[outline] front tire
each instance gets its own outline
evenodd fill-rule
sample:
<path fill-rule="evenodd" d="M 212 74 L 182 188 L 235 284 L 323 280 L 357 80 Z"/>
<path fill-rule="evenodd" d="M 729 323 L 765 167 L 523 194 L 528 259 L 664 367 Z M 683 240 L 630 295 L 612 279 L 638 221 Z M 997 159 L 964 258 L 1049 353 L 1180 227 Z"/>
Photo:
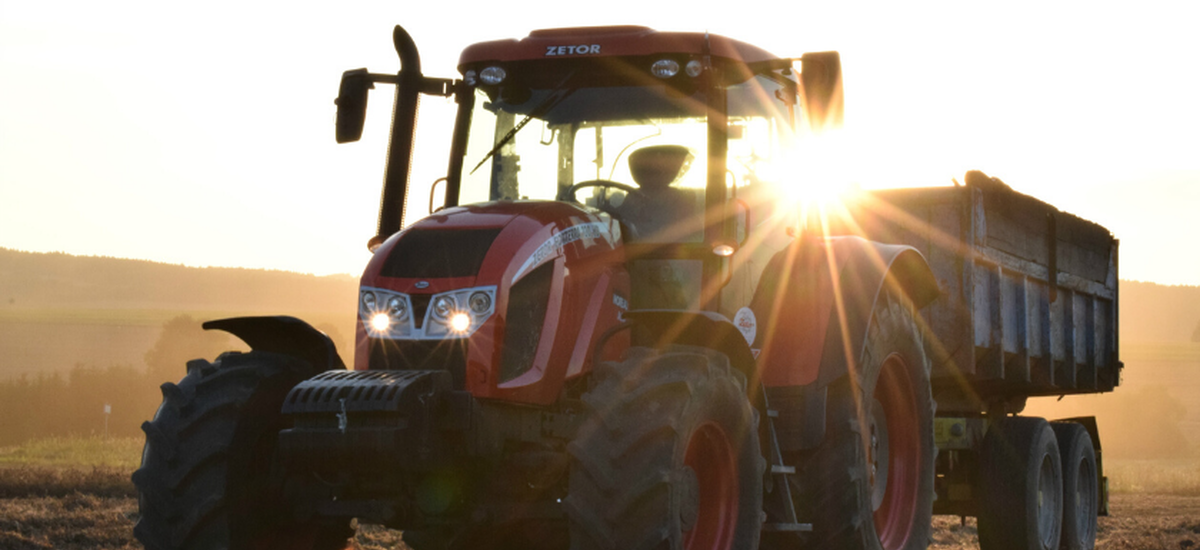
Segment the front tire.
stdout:
<path fill-rule="evenodd" d="M 280 411 L 285 396 L 299 382 L 318 373 L 308 362 L 286 355 L 256 351 L 248 353 L 225 353 L 213 363 L 201 360 L 189 362 L 187 375 L 177 384 L 162 384 L 164 399 L 153 420 L 142 424 L 147 437 L 141 466 L 132 476 L 138 489 L 140 515 L 133 533 L 148 550 L 263 549 L 330 550 L 346 547 L 353 530 L 348 522 L 297 521 L 282 496 L 283 474 L 275 453 L 279 430 L 290 427 Z"/>
<path fill-rule="evenodd" d="M 817 548 L 869 550 L 915 550 L 927 548 L 931 534 L 935 450 L 933 434 L 934 405 L 929 381 L 930 369 L 921 330 L 911 303 L 906 296 L 886 290 L 877 298 L 859 368 L 829 386 L 825 437 L 817 449 L 798 458 L 800 490 L 796 493 L 801 521 L 813 522 L 812 545 Z"/>
<path fill-rule="evenodd" d="M 605 363 L 596 368 L 594 388 L 583 397 L 591 413 L 568 448 L 572 460 L 567 507 L 572 550 L 610 550 L 666 548 L 672 550 L 752 550 L 758 547 L 761 525 L 763 462 L 759 448 L 756 415 L 746 396 L 744 379 L 730 369 L 727 357 L 707 349 L 681 346 L 661 352 L 644 348 L 632 348 L 621 363 Z"/>

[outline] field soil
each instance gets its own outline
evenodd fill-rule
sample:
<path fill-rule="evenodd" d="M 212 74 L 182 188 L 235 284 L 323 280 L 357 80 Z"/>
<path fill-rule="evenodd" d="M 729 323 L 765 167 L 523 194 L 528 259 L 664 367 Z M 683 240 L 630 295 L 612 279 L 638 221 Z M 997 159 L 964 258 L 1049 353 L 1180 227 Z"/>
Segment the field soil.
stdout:
<path fill-rule="evenodd" d="M 136 498 L 126 470 L 117 468 L 69 469 L 36 466 L 0 467 L 0 548 L 15 550 L 56 550 L 141 549 L 132 535 L 132 528 L 138 517 Z M 1111 516 L 1100 518 L 1097 548 L 1138 550 L 1161 549 L 1194 549 L 1200 542 L 1200 495 L 1180 495 L 1145 493 L 1117 493 L 1110 498 Z M 978 545 L 974 518 L 963 521 L 958 517 L 936 516 L 931 549 L 975 549 Z M 398 532 L 373 526 L 363 526 L 356 538 L 355 547 L 362 550 L 405 549 Z"/>
<path fill-rule="evenodd" d="M 1200 544 L 1200 496 L 1187 496 L 1145 493 L 1118 493 L 1110 497 L 1110 516 L 1099 518 L 1096 548 L 1109 550 L 1194 549 Z M 944 516 L 935 516 L 933 538 L 930 548 L 942 550 L 975 549 L 979 547 L 975 519 Z"/>

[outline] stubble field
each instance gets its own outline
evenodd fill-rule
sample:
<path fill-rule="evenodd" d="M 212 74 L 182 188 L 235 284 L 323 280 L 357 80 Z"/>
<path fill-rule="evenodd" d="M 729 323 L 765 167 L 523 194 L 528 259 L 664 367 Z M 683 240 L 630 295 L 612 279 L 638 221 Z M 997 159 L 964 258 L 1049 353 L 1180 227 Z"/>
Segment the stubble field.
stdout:
<path fill-rule="evenodd" d="M 131 533 L 138 516 L 136 495 L 128 477 L 136 465 L 141 442 L 134 439 L 99 440 L 94 438 L 82 441 L 55 440 L 14 448 L 0 449 L 0 548 L 7 550 L 60 549 L 64 550 L 141 549 Z M 1110 503 L 1111 516 L 1100 518 L 1097 548 L 1129 550 L 1170 549 L 1190 550 L 1200 544 L 1200 460 L 1144 461 L 1114 461 L 1107 466 L 1113 493 Z M 931 548 L 945 550 L 978 548 L 974 518 L 939 516 L 934 521 L 935 528 Z M 405 549 L 398 532 L 365 525 L 356 538 L 357 549 Z M 80 456 L 86 456 L 90 466 L 79 467 Z"/>

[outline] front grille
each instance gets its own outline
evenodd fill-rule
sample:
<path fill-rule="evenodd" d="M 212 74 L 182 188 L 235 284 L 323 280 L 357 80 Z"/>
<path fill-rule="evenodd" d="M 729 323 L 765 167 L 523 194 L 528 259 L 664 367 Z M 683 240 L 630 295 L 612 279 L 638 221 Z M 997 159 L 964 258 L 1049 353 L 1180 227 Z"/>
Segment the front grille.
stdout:
<path fill-rule="evenodd" d="M 500 375 L 500 382 L 513 380 L 526 372 L 533 366 L 548 305 L 554 266 L 554 262 L 547 262 L 530 273 L 511 287 L 505 321 L 505 332 Z"/>
<path fill-rule="evenodd" d="M 483 229 L 435 230 L 427 229 L 413 229 L 404 234 L 396 243 L 381 269 L 382 276 L 404 278 L 447 278 L 473 276 L 477 274 L 482 261 L 501 228 Z"/>
<path fill-rule="evenodd" d="M 460 390 L 465 389 L 465 380 L 467 345 L 467 339 L 431 340 L 389 340 L 372 338 L 368 340 L 369 370 L 445 370 L 451 374 L 453 389 Z"/>
<path fill-rule="evenodd" d="M 427 309 L 431 301 L 432 294 L 410 294 L 409 296 L 413 309 L 412 314 L 414 322 L 415 328 L 419 329 L 423 328 L 423 323 Z"/>

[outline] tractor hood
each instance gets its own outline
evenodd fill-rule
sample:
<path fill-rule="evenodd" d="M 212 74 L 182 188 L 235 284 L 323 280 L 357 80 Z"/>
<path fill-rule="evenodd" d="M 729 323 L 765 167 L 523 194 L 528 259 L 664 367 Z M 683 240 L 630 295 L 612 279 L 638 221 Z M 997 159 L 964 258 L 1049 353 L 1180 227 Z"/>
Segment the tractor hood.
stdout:
<path fill-rule="evenodd" d="M 450 368 L 457 386 L 479 396 L 529 392 L 542 381 L 548 363 L 569 364 L 566 375 L 583 373 L 591 357 L 572 357 L 576 338 L 553 338 L 560 329 L 584 338 L 598 327 L 614 325 L 630 293 L 621 266 L 623 259 L 620 226 L 607 214 L 564 202 L 500 201 L 448 208 L 421 220 L 386 240 L 376 251 L 361 280 L 355 368 L 415 369 Z"/>
<path fill-rule="evenodd" d="M 539 266 L 556 258 L 568 256 L 577 260 L 616 250 L 621 238 L 619 225 L 606 214 L 562 202 L 522 201 L 499 201 L 449 208 L 427 217 L 391 237 L 377 249 L 361 280 L 362 285 L 409 293 L 433 293 L 469 286 L 515 283 Z"/>

